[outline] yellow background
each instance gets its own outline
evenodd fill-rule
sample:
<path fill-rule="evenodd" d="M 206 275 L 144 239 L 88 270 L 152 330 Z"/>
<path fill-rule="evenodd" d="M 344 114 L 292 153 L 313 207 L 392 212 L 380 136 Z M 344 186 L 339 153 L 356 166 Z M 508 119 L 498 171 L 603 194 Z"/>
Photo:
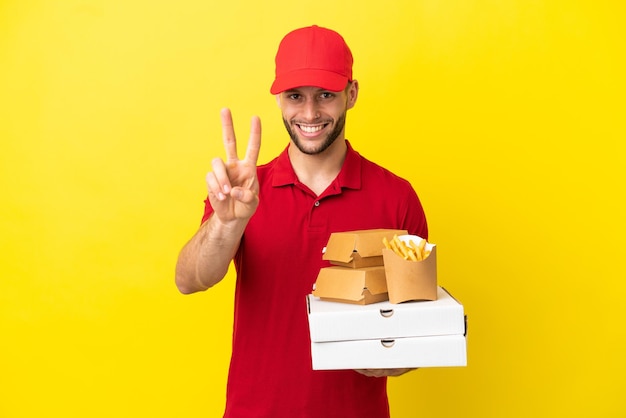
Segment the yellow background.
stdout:
<path fill-rule="evenodd" d="M 606 0 L 509 0 L 345 2 L 321 1 L 82 0 L 0 1 L 0 417 L 218 417 L 223 410 L 232 318 L 233 275 L 206 294 L 179 296 L 172 282 L 177 252 L 199 225 L 205 192 L 204 176 L 213 156 L 223 156 L 218 109 L 231 106 L 240 140 L 245 143 L 251 115 L 258 114 L 263 122 L 262 163 L 284 148 L 287 140 L 270 88 L 275 50 L 283 34 L 297 27 L 316 23 L 339 30 L 351 45 L 361 89 L 359 103 L 349 114 L 347 136 L 361 153 L 410 179 L 422 199 L 429 218 L 432 241 L 439 245 L 439 281 L 464 303 L 469 320 L 467 368 L 424 369 L 390 381 L 392 417 L 621 417 L 626 416 L 625 269 L 624 185 L 625 147 L 625 13 L 621 2 Z"/>

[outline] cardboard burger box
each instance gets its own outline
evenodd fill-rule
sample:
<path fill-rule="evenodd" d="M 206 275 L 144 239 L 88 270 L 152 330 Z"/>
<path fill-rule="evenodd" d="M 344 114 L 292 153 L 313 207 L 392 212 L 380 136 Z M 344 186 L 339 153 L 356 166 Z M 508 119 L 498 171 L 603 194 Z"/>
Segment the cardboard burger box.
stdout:
<path fill-rule="evenodd" d="M 394 235 L 407 235 L 407 230 L 383 229 L 372 229 L 368 230 L 360 230 L 332 233 L 326 246 L 322 258 L 334 265 L 352 268 L 357 268 L 383 265 L 382 250 L 384 247 L 383 242 L 383 238 L 392 239 Z"/>
<path fill-rule="evenodd" d="M 384 266 L 379 266 L 356 268 L 349 268 L 337 266 L 321 268 L 316 280 L 313 295 L 321 299 L 321 300 L 364 305 L 388 300 L 387 286 Z"/>
<path fill-rule="evenodd" d="M 309 327 L 311 341 L 312 366 L 314 370 L 377 368 L 432 367 L 466 366 L 466 318 L 463 305 L 442 287 L 437 287 L 437 299 L 430 301 L 408 302 L 400 304 L 394 304 L 388 301 L 365 305 L 361 305 L 324 301 L 312 294 L 307 297 Z"/>

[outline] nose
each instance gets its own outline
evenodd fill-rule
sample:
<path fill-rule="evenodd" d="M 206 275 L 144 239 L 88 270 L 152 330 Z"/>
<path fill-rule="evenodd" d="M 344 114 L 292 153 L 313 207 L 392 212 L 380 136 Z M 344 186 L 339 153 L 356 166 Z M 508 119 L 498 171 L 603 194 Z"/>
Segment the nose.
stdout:
<path fill-rule="evenodd" d="M 303 110 L 303 116 L 306 120 L 311 121 L 313 121 L 320 118 L 321 114 L 318 107 L 318 103 L 314 100 L 307 100 Z"/>

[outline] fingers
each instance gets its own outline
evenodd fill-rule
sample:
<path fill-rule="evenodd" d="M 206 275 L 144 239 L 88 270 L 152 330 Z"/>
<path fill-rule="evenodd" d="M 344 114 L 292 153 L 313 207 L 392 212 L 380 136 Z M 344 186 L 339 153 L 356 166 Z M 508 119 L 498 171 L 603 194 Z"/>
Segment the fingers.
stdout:
<path fill-rule="evenodd" d="M 256 166 L 257 164 L 260 149 L 261 141 L 261 122 L 259 116 L 254 116 L 251 121 L 250 134 L 247 147 L 245 159 Z"/>
<path fill-rule="evenodd" d="M 215 158 L 211 161 L 213 171 L 207 175 L 206 180 L 210 193 L 220 201 L 225 200 L 229 194 L 232 198 L 245 202 L 251 202 L 256 198 L 256 194 L 247 190 L 256 182 L 256 166 L 259 155 L 261 140 L 261 124 L 259 116 L 254 116 L 251 121 L 249 139 L 244 160 L 239 160 L 232 116 L 230 109 L 224 108 L 220 113 L 222 127 L 223 141 L 226 153 L 226 159 Z M 232 190 L 243 187 L 235 193 L 231 195 Z"/>
<path fill-rule="evenodd" d="M 409 372 L 417 369 L 413 368 L 402 368 L 400 369 L 360 369 L 354 370 L 357 372 L 366 376 L 371 377 L 395 377 L 400 376 Z"/>
<path fill-rule="evenodd" d="M 232 198 L 246 204 L 254 203 L 258 199 L 258 195 L 248 188 L 234 187 L 230 194 L 231 198 Z"/>
<path fill-rule="evenodd" d="M 225 108 L 220 111 L 222 129 L 223 141 L 226 153 L 226 159 L 227 163 L 238 161 L 237 147 L 232 116 L 230 109 Z M 257 164 L 261 142 L 261 122 L 259 116 L 254 116 L 251 121 L 250 131 L 250 135 L 247 147 L 245 159 L 255 165 Z"/>
<path fill-rule="evenodd" d="M 218 175 L 215 170 L 213 172 L 209 172 L 206 176 L 206 181 L 208 189 L 209 195 L 215 198 L 219 201 L 224 201 L 228 197 L 246 204 L 251 204 L 258 200 L 258 196 L 256 192 L 247 187 L 231 187 L 227 177 L 226 178 L 227 183 L 223 183 L 218 180 Z M 215 159 L 220 162 L 219 159 Z"/>
<path fill-rule="evenodd" d="M 257 198 L 256 192 L 252 190 L 253 186 L 256 181 L 255 177 L 250 178 L 241 184 L 233 184 L 229 175 L 228 169 L 223 161 L 219 158 L 212 159 L 212 171 L 206 174 L 206 181 L 209 193 L 221 201 L 225 200 L 229 196 L 244 203 L 250 203 Z"/>
<path fill-rule="evenodd" d="M 213 171 L 208 173 L 206 177 L 206 181 L 210 195 L 211 193 L 220 200 L 224 200 L 226 196 L 231 192 L 231 185 L 227 170 L 222 160 L 218 158 L 214 158 L 212 161 L 212 167 Z"/>
<path fill-rule="evenodd" d="M 223 141 L 226 153 L 227 162 L 233 162 L 238 160 L 237 151 L 236 140 L 231 112 L 229 108 L 223 108 L 220 113 L 222 128 Z"/>

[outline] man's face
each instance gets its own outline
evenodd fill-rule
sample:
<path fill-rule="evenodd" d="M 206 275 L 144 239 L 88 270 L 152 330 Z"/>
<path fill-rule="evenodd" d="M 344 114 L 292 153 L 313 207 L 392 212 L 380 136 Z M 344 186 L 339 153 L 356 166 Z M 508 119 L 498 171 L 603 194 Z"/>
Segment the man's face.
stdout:
<path fill-rule="evenodd" d="M 353 106 L 356 99 L 356 89 L 353 93 L 350 85 L 345 91 L 334 92 L 315 87 L 302 87 L 281 92 L 278 98 L 285 126 L 293 142 L 301 152 L 311 155 L 320 154 L 333 144 L 337 138 L 343 138 L 345 125 L 346 111 Z"/>

